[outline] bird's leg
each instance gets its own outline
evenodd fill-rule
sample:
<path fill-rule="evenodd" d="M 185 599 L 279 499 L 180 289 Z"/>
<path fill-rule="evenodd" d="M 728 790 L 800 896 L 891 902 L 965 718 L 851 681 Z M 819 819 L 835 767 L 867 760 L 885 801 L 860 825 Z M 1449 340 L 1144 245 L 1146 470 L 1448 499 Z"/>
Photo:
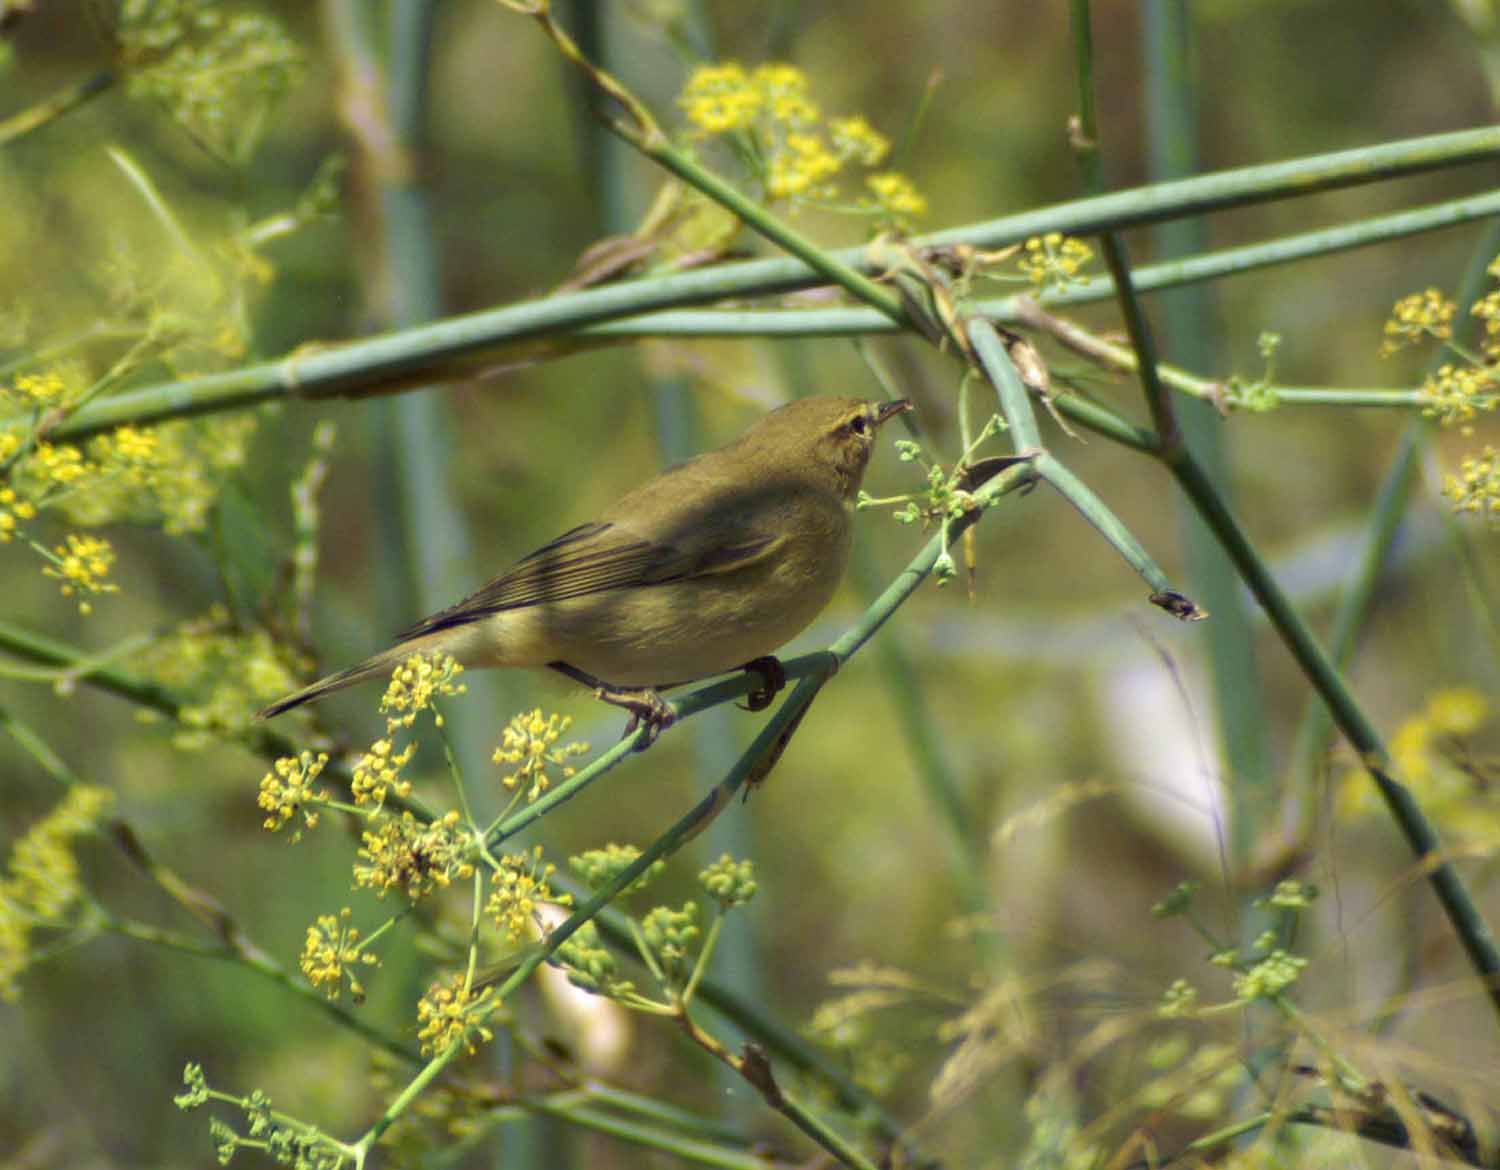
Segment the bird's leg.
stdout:
<path fill-rule="evenodd" d="M 744 709 L 754 712 L 766 709 L 781 690 L 786 686 L 787 678 L 785 670 L 779 659 L 773 656 L 762 656 L 744 665 L 742 669 L 749 675 L 759 675 L 760 685 L 754 687 L 748 694 Z"/>
<path fill-rule="evenodd" d="M 625 709 L 631 714 L 622 737 L 628 736 L 644 724 L 646 736 L 639 746 L 641 751 L 653 743 L 661 731 L 675 722 L 676 715 L 655 688 L 620 688 L 604 682 L 566 663 L 558 661 L 549 664 L 550 668 L 592 689 L 595 697 L 605 702 Z"/>

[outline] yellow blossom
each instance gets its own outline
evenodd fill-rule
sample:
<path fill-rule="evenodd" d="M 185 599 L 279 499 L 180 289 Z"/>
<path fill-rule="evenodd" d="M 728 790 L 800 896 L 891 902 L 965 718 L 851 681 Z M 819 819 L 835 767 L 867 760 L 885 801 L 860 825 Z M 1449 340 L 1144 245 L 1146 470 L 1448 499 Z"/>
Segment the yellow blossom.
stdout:
<path fill-rule="evenodd" d="M 401 889 L 414 901 L 440 886 L 447 887 L 454 879 L 473 876 L 473 864 L 467 860 L 469 835 L 460 825 L 459 813 L 451 810 L 444 817 L 429 824 L 421 824 L 409 811 L 397 816 L 386 816 L 374 830 L 365 830 L 358 854 L 365 864 L 356 864 L 353 871 L 356 884 L 375 890 L 380 898 L 391 889 Z"/>
<path fill-rule="evenodd" d="M 1471 315 L 1485 322 L 1485 333 L 1481 344 L 1486 357 L 1492 360 L 1500 356 L 1500 291 L 1492 291 L 1474 303 L 1470 310 Z"/>
<path fill-rule="evenodd" d="M 785 63 L 767 63 L 756 68 L 752 79 L 755 86 L 763 95 L 773 121 L 799 128 L 811 125 L 819 120 L 819 109 L 808 97 L 809 82 L 805 73 L 796 67 Z"/>
<path fill-rule="evenodd" d="M 1455 687 L 1442 690 L 1428 698 L 1427 717 L 1435 729 L 1445 734 L 1456 736 L 1466 736 L 1474 734 L 1483 724 L 1488 716 L 1489 705 L 1484 695 L 1475 689 L 1467 687 Z"/>
<path fill-rule="evenodd" d="M 95 466 L 84 459 L 82 452 L 77 448 L 66 444 L 56 445 L 45 442 L 38 442 L 26 464 L 29 473 L 40 478 L 47 484 L 62 487 L 74 486 L 97 470 Z"/>
<path fill-rule="evenodd" d="M 16 395 L 25 398 L 38 405 L 50 405 L 58 403 L 64 396 L 67 390 L 67 386 L 63 378 L 56 372 L 50 372 L 38 375 L 23 375 L 16 378 L 13 389 Z"/>
<path fill-rule="evenodd" d="M 21 436 L 18 432 L 11 430 L 0 431 L 0 464 L 6 463 L 20 448 L 23 441 Z"/>
<path fill-rule="evenodd" d="M 1379 351 L 1381 357 L 1388 357 L 1406 346 L 1415 344 L 1429 337 L 1444 341 L 1451 337 L 1451 322 L 1456 310 L 1456 304 L 1435 288 L 1429 288 L 1421 292 L 1408 295 L 1395 303 L 1392 314 L 1383 327 L 1383 338 Z"/>
<path fill-rule="evenodd" d="M 1496 393 L 1500 386 L 1500 372 L 1493 367 L 1479 366 L 1457 366 L 1445 362 L 1436 372 L 1425 380 L 1420 390 L 1424 416 L 1437 418 L 1443 426 L 1459 424 L 1465 434 L 1469 433 L 1468 423 L 1481 411 L 1493 410 L 1496 405 Z"/>
<path fill-rule="evenodd" d="M 906 176 L 896 172 L 886 172 L 869 176 L 867 183 L 880 209 L 896 219 L 912 216 L 921 216 L 927 212 L 927 201 Z"/>
<path fill-rule="evenodd" d="M 1487 445 L 1479 455 L 1467 457 L 1462 460 L 1459 474 L 1446 476 L 1443 492 L 1451 501 L 1454 511 L 1482 516 L 1491 526 L 1500 527 L 1500 450 Z"/>
<path fill-rule="evenodd" d="M 749 127 L 755 122 L 764 103 L 763 92 L 751 85 L 742 67 L 733 61 L 720 64 L 699 66 L 691 75 L 678 101 L 689 121 L 705 134 L 720 134 Z"/>
<path fill-rule="evenodd" d="M 398 727 L 412 727 L 418 713 L 430 707 L 436 698 L 464 693 L 467 687 L 454 681 L 464 668 L 448 654 L 425 655 L 413 654 L 396 667 L 380 703 L 380 712 L 387 714 L 388 730 L 393 731 Z"/>
<path fill-rule="evenodd" d="M 836 152 L 841 159 L 853 159 L 865 166 L 877 166 L 889 151 L 889 141 L 874 129 L 863 116 L 856 115 L 846 118 L 834 118 L 829 121 L 829 129 Z"/>
<path fill-rule="evenodd" d="M 1084 242 L 1054 231 L 1039 237 L 1032 237 L 1025 242 L 1022 255 L 1017 262 L 1022 272 L 1038 287 L 1049 283 L 1057 289 L 1063 289 L 1072 283 L 1087 284 L 1090 278 L 1081 271 L 1093 255 L 1092 249 Z"/>
<path fill-rule="evenodd" d="M 374 742 L 354 766 L 351 783 L 351 791 L 357 804 L 371 804 L 375 810 L 382 807 L 388 793 L 393 792 L 401 799 L 409 796 L 412 784 L 401 776 L 401 769 L 410 761 L 416 750 L 416 743 L 408 744 L 403 750 L 395 751 L 392 739 L 383 738 Z"/>
<path fill-rule="evenodd" d="M 28 501 L 19 497 L 13 488 L 6 486 L 0 486 L 0 543 L 9 542 L 17 533 L 22 522 L 34 518 L 36 511 L 35 507 Z"/>
<path fill-rule="evenodd" d="M 801 132 L 788 134 L 785 140 L 785 149 L 772 156 L 767 191 L 771 198 L 790 198 L 801 195 L 827 196 L 832 193 L 818 186 L 840 169 L 840 162 L 820 136 Z"/>
<path fill-rule="evenodd" d="M 274 762 L 273 769 L 261 779 L 258 805 L 269 813 L 262 826 L 270 832 L 277 832 L 301 811 L 305 828 L 314 828 L 318 819 L 317 810 L 306 807 L 311 803 L 319 803 L 328 800 L 327 789 L 314 789 L 314 783 L 328 762 L 329 754 L 304 751 L 295 757 L 281 757 Z M 300 839 L 301 827 L 291 837 L 294 842 Z"/>
<path fill-rule="evenodd" d="M 346 980 L 355 1005 L 362 1003 L 365 997 L 364 989 L 354 972 L 355 964 L 378 965 L 378 957 L 363 950 L 359 930 L 349 924 L 352 911 L 345 906 L 338 916 L 322 915 L 307 929 L 300 964 L 301 970 L 314 987 L 323 990 L 329 999 L 337 999 Z"/>
<path fill-rule="evenodd" d="M 71 786 L 60 803 L 16 841 L 4 878 L 0 880 L 0 999 L 13 1000 L 19 994 L 16 980 L 30 962 L 29 935 L 35 925 L 68 926 L 68 918 L 83 894 L 78 864 L 72 849 L 73 840 L 92 831 L 113 802 L 113 794 L 106 789 L 84 785 Z"/>
<path fill-rule="evenodd" d="M 555 872 L 556 866 L 542 862 L 542 847 L 537 845 L 530 854 L 504 855 L 500 861 L 500 867 L 491 876 L 492 888 L 485 910 L 505 933 L 510 942 L 522 941 L 536 917 L 538 906 L 545 903 L 568 904 L 572 900 L 566 895 L 553 894 L 547 881 Z"/>
<path fill-rule="evenodd" d="M 438 1055 L 461 1042 L 471 1055 L 476 1049 L 476 1041 L 486 1042 L 494 1038 L 492 1031 L 482 1022 L 492 1008 L 494 986 L 487 986 L 476 993 L 468 984 L 464 973 L 458 972 L 446 981 L 432 984 L 418 1003 L 419 1038 L 422 1056 Z"/>
<path fill-rule="evenodd" d="M 115 560 L 115 554 L 110 543 L 102 538 L 69 533 L 64 544 L 54 548 L 54 564 L 42 570 L 45 575 L 62 581 L 60 588 L 63 596 L 117 592 L 118 586 L 105 580 Z M 84 614 L 91 612 L 89 602 L 81 601 L 79 607 Z"/>
<path fill-rule="evenodd" d="M 516 771 L 502 778 L 502 784 L 511 791 L 528 784 L 527 799 L 532 802 L 549 787 L 551 781 L 546 770 L 549 765 L 560 768 L 563 779 L 575 775 L 575 770 L 565 761 L 590 751 L 587 743 L 571 743 L 558 747 L 554 746 L 571 725 L 572 717 L 554 714 L 545 717 L 538 707 L 531 712 L 513 717 L 503 732 L 501 744 L 493 753 L 492 760 L 498 764 L 520 764 Z"/>

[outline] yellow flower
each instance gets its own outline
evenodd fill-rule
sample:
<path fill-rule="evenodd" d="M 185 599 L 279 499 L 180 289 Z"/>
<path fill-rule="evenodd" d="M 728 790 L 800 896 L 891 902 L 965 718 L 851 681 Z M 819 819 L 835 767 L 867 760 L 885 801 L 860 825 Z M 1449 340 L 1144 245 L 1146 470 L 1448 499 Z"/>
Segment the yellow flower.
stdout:
<path fill-rule="evenodd" d="M 908 216 L 919 216 L 926 213 L 928 204 L 926 200 L 907 177 L 897 172 L 885 172 L 868 177 L 867 184 L 881 209 L 897 219 Z"/>
<path fill-rule="evenodd" d="M 425 655 L 413 654 L 392 671 L 391 680 L 380 702 L 380 711 L 387 714 L 388 731 L 412 726 L 418 713 L 430 707 L 436 698 L 461 694 L 467 689 L 464 685 L 454 681 L 464 668 L 448 654 Z M 399 714 L 388 714 L 394 710 Z"/>
<path fill-rule="evenodd" d="M 416 743 L 409 744 L 399 752 L 394 750 L 393 741 L 386 737 L 374 742 L 354 766 L 350 789 L 357 804 L 371 804 L 376 811 L 381 808 L 388 793 L 392 792 L 403 799 L 411 793 L 411 782 L 401 777 L 401 771 L 415 753 Z"/>
<path fill-rule="evenodd" d="M 857 115 L 846 118 L 834 118 L 829 121 L 829 129 L 836 152 L 841 159 L 853 159 L 866 167 L 878 165 L 889 151 L 889 142 L 885 137 L 874 130 L 863 116 Z"/>
<path fill-rule="evenodd" d="M 37 509 L 28 501 L 20 498 L 12 487 L 0 487 L 0 543 L 7 543 L 17 534 L 21 522 L 34 518 Z"/>
<path fill-rule="evenodd" d="M 536 917 L 538 906 L 544 903 L 567 904 L 572 900 L 566 895 L 556 895 L 549 889 L 548 880 L 555 872 L 555 865 L 542 862 L 542 847 L 537 845 L 530 854 L 505 855 L 501 858 L 500 868 L 491 875 L 492 891 L 484 909 L 511 942 L 521 941 Z"/>
<path fill-rule="evenodd" d="M 54 564 L 44 569 L 44 575 L 61 580 L 61 593 L 67 598 L 78 594 L 91 594 L 117 592 L 118 586 L 105 580 L 115 560 L 115 554 L 111 545 L 102 538 L 69 533 L 64 544 L 54 548 Z M 81 600 L 79 608 L 85 614 L 91 612 L 91 605 Z"/>
<path fill-rule="evenodd" d="M 1482 726 L 1488 715 L 1488 703 L 1484 695 L 1476 690 L 1466 687 L 1455 687 L 1442 690 L 1431 696 L 1428 702 L 1427 718 L 1436 730 L 1454 736 L 1470 736 Z"/>
<path fill-rule="evenodd" d="M 487 986 L 477 993 L 467 983 L 464 973 L 460 972 L 450 977 L 446 983 L 433 983 L 418 1004 L 419 1038 L 422 1056 L 431 1056 L 443 1052 L 461 1042 L 471 1055 L 476 1049 L 476 1039 L 483 1042 L 493 1039 L 493 1032 L 482 1022 L 492 1009 L 494 986 Z"/>
<path fill-rule="evenodd" d="M 353 969 L 356 964 L 379 965 L 378 957 L 362 950 L 359 930 L 348 924 L 352 911 L 345 906 L 338 916 L 322 915 L 307 930 L 299 966 L 313 987 L 322 989 L 329 999 L 337 999 L 346 980 L 353 1000 L 357 1004 L 364 1002 L 365 992 Z"/>
<path fill-rule="evenodd" d="M 328 762 L 329 754 L 304 751 L 295 757 L 281 757 L 274 762 L 272 771 L 267 773 L 260 782 L 258 805 L 270 814 L 263 822 L 263 827 L 272 832 L 280 831 L 300 810 L 306 828 L 316 827 L 318 812 L 305 806 L 328 800 L 327 789 L 316 789 L 312 786 Z M 300 838 L 300 827 L 291 838 L 294 843 Z"/>
<path fill-rule="evenodd" d="M 0 880 L 0 999 L 13 1000 L 19 995 L 16 980 L 30 962 L 29 935 L 34 925 L 66 926 L 72 910 L 84 893 L 72 841 L 93 831 L 114 800 L 108 789 L 84 785 L 71 786 L 60 803 L 15 843 L 4 880 Z"/>
<path fill-rule="evenodd" d="M 1497 378 L 1500 374 L 1494 367 L 1460 366 L 1446 363 L 1424 381 L 1420 391 L 1424 403 L 1423 416 L 1438 418 L 1442 425 L 1461 424 L 1462 433 L 1469 434 L 1468 424 L 1478 411 L 1495 409 L 1496 402 Z"/>
<path fill-rule="evenodd" d="M 792 133 L 787 135 L 784 150 L 776 153 L 771 159 L 768 193 L 772 198 L 789 198 L 804 194 L 825 195 L 830 193 L 817 187 L 840 169 L 840 162 L 820 136 L 806 133 Z"/>
<path fill-rule="evenodd" d="M 1093 256 L 1092 249 L 1084 242 L 1052 231 L 1040 237 L 1032 237 L 1025 242 L 1022 255 L 1017 262 L 1023 273 L 1038 287 L 1050 282 L 1055 288 L 1062 289 L 1073 283 L 1088 284 L 1089 276 L 1082 274 L 1083 267 Z"/>
<path fill-rule="evenodd" d="M 503 732 L 500 746 L 495 749 L 491 760 L 498 764 L 521 764 L 516 771 L 502 778 L 501 782 L 507 790 L 513 791 L 524 784 L 529 785 L 527 800 L 533 801 L 550 786 L 551 780 L 546 770 L 549 765 L 560 768 L 562 777 L 567 778 L 575 774 L 575 769 L 567 764 L 568 759 L 587 753 L 590 749 L 587 743 L 572 743 L 553 747 L 571 725 L 572 717 L 553 714 L 545 717 L 538 707 L 531 712 L 513 717 Z"/>
<path fill-rule="evenodd" d="M 70 445 L 56 445 L 41 441 L 35 447 L 27 464 L 28 469 L 51 485 L 62 486 L 73 486 L 97 469 L 85 460 L 81 451 Z"/>
<path fill-rule="evenodd" d="M 733 61 L 721 64 L 701 66 L 694 71 L 678 100 L 688 120 L 706 135 L 720 134 L 749 127 L 755 122 L 764 103 L 764 93 L 750 84 L 742 67 Z"/>
<path fill-rule="evenodd" d="M 1456 304 L 1435 288 L 1428 288 L 1422 292 L 1408 295 L 1395 303 L 1392 314 L 1383 327 L 1383 339 L 1379 351 L 1381 357 L 1388 357 L 1406 346 L 1415 344 L 1429 337 L 1444 341 L 1451 337 L 1451 321 L 1456 311 Z"/>
<path fill-rule="evenodd" d="M 1483 516 L 1492 526 L 1500 527 L 1500 450 L 1487 445 L 1480 455 L 1463 458 L 1459 475 L 1446 477 L 1443 494 L 1450 499 L 1454 510 Z"/>
<path fill-rule="evenodd" d="M 466 859 L 469 843 L 468 832 L 459 826 L 459 813 L 451 810 L 442 819 L 423 825 L 409 812 L 385 818 L 375 830 L 363 832 L 363 843 L 357 854 L 366 864 L 355 864 L 353 871 L 356 884 L 375 890 L 380 898 L 392 888 L 400 888 L 414 901 L 440 886 L 447 887 L 454 879 L 473 876 L 473 864 Z"/>
<path fill-rule="evenodd" d="M 807 96 L 809 82 L 804 72 L 794 66 L 783 63 L 767 63 L 756 68 L 752 79 L 755 86 L 763 95 L 773 121 L 800 128 L 812 125 L 819 120 L 819 109 Z"/>
<path fill-rule="evenodd" d="M 39 375 L 23 375 L 16 378 L 14 385 L 14 393 L 39 405 L 47 405 L 54 404 L 61 400 L 66 393 L 67 387 L 62 377 L 54 371 Z"/>

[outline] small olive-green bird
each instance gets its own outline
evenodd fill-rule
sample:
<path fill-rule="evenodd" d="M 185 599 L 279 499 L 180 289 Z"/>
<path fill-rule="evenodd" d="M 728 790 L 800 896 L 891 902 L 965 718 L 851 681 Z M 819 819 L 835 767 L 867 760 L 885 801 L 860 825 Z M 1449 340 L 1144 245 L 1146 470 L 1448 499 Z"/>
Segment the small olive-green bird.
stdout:
<path fill-rule="evenodd" d="M 631 728 L 643 717 L 654 732 L 671 720 L 658 689 L 751 666 L 800 633 L 824 609 L 842 579 L 850 553 L 855 502 L 880 426 L 912 405 L 906 400 L 876 403 L 848 397 L 817 396 L 795 401 L 768 414 L 732 443 L 667 470 L 625 496 L 595 522 L 580 525 L 540 548 L 456 605 L 430 616 L 399 636 L 393 647 L 297 691 L 258 713 L 264 719 L 353 684 L 387 675 L 411 654 L 446 653 L 466 667 L 550 667 L 595 689 L 596 696 L 632 711 Z M 761 668 L 774 689 L 774 661 Z"/>

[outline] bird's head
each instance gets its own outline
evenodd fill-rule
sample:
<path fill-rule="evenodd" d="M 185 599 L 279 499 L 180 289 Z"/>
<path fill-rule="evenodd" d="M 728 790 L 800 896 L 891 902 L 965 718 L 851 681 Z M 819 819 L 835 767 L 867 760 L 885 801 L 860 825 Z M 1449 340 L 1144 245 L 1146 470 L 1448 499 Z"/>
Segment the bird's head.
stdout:
<path fill-rule="evenodd" d="M 912 408 L 910 400 L 874 402 L 852 397 L 816 396 L 794 401 L 767 415 L 744 436 L 754 458 L 768 468 L 777 467 L 800 477 L 806 476 L 835 491 L 843 499 L 852 500 L 860 487 L 880 427 L 894 416 Z"/>

